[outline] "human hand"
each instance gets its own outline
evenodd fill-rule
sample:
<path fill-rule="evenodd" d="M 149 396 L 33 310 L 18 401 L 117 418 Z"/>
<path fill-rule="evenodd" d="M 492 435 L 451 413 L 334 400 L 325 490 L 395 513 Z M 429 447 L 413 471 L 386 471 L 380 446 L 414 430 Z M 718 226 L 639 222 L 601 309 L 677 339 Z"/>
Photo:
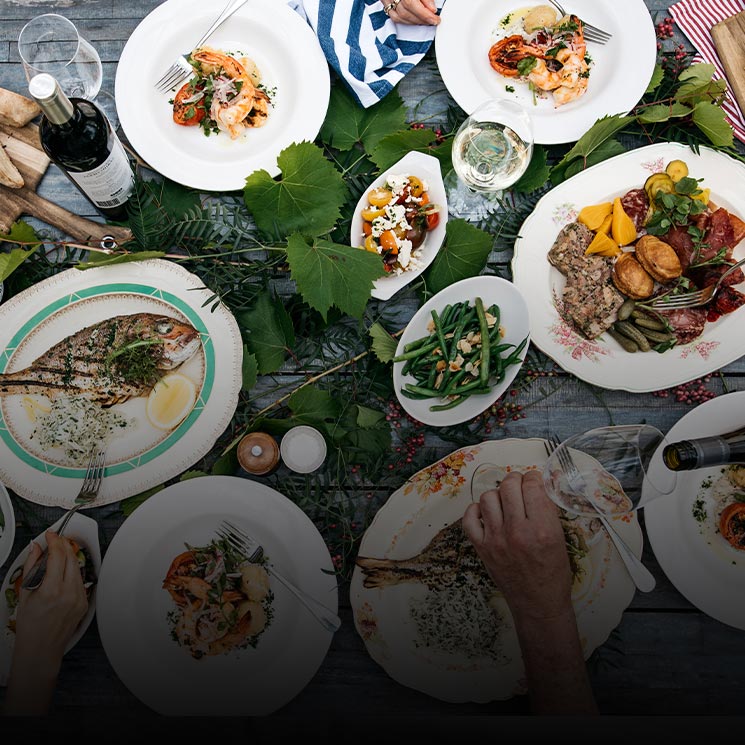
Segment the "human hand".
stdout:
<path fill-rule="evenodd" d="M 499 489 L 482 494 L 479 503 L 470 504 L 463 517 L 463 528 L 495 583 L 503 594 L 514 616 L 521 619 L 545 620 L 559 617 L 572 610 L 571 599 L 572 579 L 563 529 L 560 522 L 558 510 L 546 494 L 541 474 L 537 471 L 531 471 L 524 475 L 513 471 L 502 482 Z"/>
<path fill-rule="evenodd" d="M 395 0 L 382 0 L 384 8 L 388 8 L 389 4 L 396 6 L 387 12 L 390 18 L 396 22 L 413 25 L 423 24 L 424 25 L 438 25 L 440 22 L 440 18 L 436 13 L 436 9 L 435 0 L 401 0 L 396 4 Z"/>
<path fill-rule="evenodd" d="M 46 573 L 40 586 L 35 591 L 21 590 L 16 623 L 16 653 L 22 655 L 32 655 L 36 661 L 61 659 L 68 643 L 87 610 L 88 603 L 77 558 L 70 542 L 51 531 L 47 531 L 48 557 Z M 23 576 L 27 577 L 42 554 L 41 546 L 33 542 L 23 569 Z"/>

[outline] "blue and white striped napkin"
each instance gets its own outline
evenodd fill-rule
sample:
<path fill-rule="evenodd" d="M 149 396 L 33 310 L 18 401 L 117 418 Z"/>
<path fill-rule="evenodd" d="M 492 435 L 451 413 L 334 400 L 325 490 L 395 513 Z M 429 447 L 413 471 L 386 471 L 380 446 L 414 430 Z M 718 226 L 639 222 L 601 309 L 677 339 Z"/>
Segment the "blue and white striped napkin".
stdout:
<path fill-rule="evenodd" d="M 394 88 L 400 81 L 422 58 L 429 48 L 435 35 L 436 26 L 397 24 L 384 13 L 382 0 L 288 0 L 288 4 L 306 18 L 316 34 L 328 62 L 341 77 L 360 104 L 365 107 L 375 104 Z M 446 0 L 436 0 L 438 11 Z"/>

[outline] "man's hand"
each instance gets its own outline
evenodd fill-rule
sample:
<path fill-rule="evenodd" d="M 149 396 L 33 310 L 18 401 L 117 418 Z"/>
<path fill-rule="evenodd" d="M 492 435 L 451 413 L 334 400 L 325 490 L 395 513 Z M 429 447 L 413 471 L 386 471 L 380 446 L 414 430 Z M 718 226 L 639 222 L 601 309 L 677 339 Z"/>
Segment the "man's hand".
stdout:
<path fill-rule="evenodd" d="M 436 12 L 435 0 L 401 0 L 395 9 L 390 11 L 389 16 L 394 22 L 414 25 L 439 25 L 440 19 Z M 389 0 L 384 0 L 383 5 L 387 5 Z"/>

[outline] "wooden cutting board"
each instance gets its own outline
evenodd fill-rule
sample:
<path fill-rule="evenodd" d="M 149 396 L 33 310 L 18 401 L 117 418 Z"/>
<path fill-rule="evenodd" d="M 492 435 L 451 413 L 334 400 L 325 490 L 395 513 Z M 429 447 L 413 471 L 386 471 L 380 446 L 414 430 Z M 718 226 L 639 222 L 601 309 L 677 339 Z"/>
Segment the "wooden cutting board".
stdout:
<path fill-rule="evenodd" d="M 97 246 L 105 236 L 112 236 L 120 244 L 133 237 L 128 229 L 99 223 L 80 217 L 41 197 L 36 193 L 36 189 L 51 161 L 41 148 L 39 141 L 38 127 L 31 123 L 22 128 L 14 128 L 0 124 L 0 144 L 5 150 L 24 178 L 25 184 L 22 189 L 11 189 L 0 185 L 0 233 L 8 233 L 12 224 L 24 214 L 33 216 L 48 224 L 58 228 L 78 242 Z M 70 183 L 70 189 L 76 188 Z"/>
<path fill-rule="evenodd" d="M 730 88 L 742 112 L 745 113 L 745 10 L 713 26 L 711 34 L 719 56 L 725 71 Z"/>

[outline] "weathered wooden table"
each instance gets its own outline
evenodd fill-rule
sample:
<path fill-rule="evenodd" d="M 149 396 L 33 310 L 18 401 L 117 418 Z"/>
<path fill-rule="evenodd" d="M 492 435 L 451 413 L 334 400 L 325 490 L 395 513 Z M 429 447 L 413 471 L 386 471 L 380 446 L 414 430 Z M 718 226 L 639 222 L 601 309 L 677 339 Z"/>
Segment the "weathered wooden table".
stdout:
<path fill-rule="evenodd" d="M 685 600 L 662 573 L 649 546 L 645 546 L 643 559 L 657 579 L 657 588 L 650 594 L 637 593 L 620 624 L 591 667 L 594 690 L 602 712 L 618 714 L 740 714 L 745 698 L 745 635 L 704 615 Z M 341 589 L 342 627 L 334 638 L 327 658 L 308 687 L 274 716 L 275 720 L 329 721 L 343 712 L 345 718 L 391 716 L 405 718 L 455 717 L 528 712 L 525 698 L 485 705 L 444 703 L 395 683 L 369 656 L 354 629 L 346 588 Z M 599 391 L 562 373 L 556 393 L 544 398 L 537 384 L 521 399 L 530 406 L 529 417 L 509 424 L 510 437 L 542 437 L 552 432 L 562 438 L 597 425 L 648 422 L 665 432 L 691 408 L 691 404 L 645 394 Z M 99 51 L 104 65 L 104 89 L 112 94 L 117 62 L 124 44 L 141 19 L 160 3 L 156 0 L 6 0 L 0 4 L 0 85 L 21 92 L 27 87 L 15 40 L 26 21 L 42 12 L 58 12 L 72 19 Z M 151 712 L 122 685 L 108 662 L 94 623 L 78 645 L 65 659 L 52 712 L 65 715 L 93 712 L 115 716 L 148 716 Z M 400 84 L 399 91 L 409 107 L 434 113 L 445 110 L 449 99 L 431 54 Z M 33 535 L 55 520 L 60 513 L 13 498 L 19 525 L 12 557 L 17 554 Z M 39 189 L 42 195 L 75 212 L 98 220 L 91 208 L 55 168 L 50 168 Z M 721 371 L 705 385 L 715 393 L 745 389 L 745 362 L 744 358 Z M 104 549 L 124 518 L 115 505 L 90 511 L 100 525 Z M 664 17 L 670 0 L 646 0 L 653 17 Z M 453 446 L 431 440 L 444 456 Z M 415 309 L 403 308 L 401 326 Z"/>

